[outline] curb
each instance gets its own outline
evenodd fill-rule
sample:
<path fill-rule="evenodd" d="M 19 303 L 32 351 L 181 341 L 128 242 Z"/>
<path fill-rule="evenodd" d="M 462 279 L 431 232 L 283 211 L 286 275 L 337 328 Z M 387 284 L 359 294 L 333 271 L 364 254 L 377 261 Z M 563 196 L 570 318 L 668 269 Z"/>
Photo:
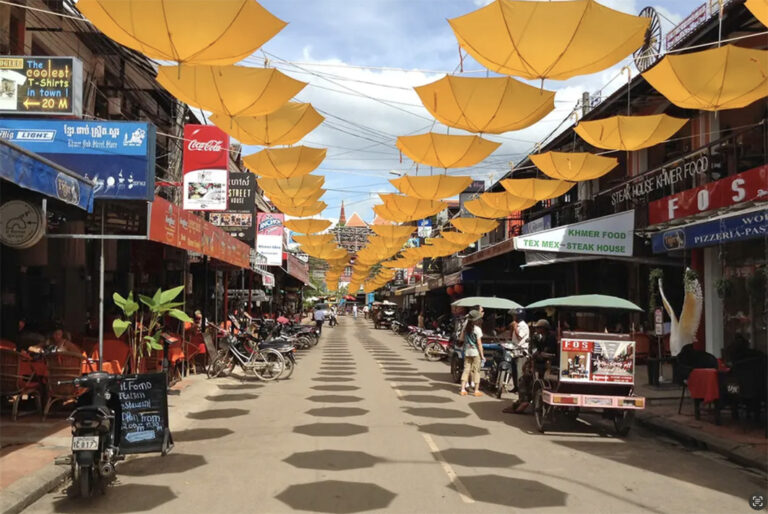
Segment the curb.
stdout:
<path fill-rule="evenodd" d="M 694 443 L 727 458 L 740 465 L 757 469 L 768 472 L 768 461 L 759 458 L 754 447 L 707 434 L 699 430 L 693 429 L 667 419 L 658 415 L 649 414 L 636 417 L 636 421 L 641 425 L 652 430 L 663 433 L 686 443 Z"/>
<path fill-rule="evenodd" d="M 69 467 L 52 464 L 34 473 L 18 480 L 2 491 L 0 502 L 0 511 L 4 514 L 17 514 L 42 497 L 62 484 L 65 480 L 69 473 Z"/>

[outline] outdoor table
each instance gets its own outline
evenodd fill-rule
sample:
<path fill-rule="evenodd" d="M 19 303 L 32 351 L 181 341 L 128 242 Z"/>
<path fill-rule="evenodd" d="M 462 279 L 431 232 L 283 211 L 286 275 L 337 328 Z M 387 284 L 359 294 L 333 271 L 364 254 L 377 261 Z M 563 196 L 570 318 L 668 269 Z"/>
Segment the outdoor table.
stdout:
<path fill-rule="evenodd" d="M 687 386 L 691 396 L 694 401 L 694 411 L 696 420 L 700 419 L 700 405 L 702 402 L 707 403 L 716 402 L 719 398 L 719 390 L 718 369 L 711 369 L 698 368 L 691 371 L 687 380 Z"/>

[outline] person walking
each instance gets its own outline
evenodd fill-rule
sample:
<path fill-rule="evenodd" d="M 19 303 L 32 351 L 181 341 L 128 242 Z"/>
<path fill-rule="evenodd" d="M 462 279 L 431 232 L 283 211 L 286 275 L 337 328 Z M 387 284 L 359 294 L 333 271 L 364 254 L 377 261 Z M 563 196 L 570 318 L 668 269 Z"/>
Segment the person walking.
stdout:
<path fill-rule="evenodd" d="M 353 315 L 354 319 L 357 319 L 358 309 L 357 304 L 353 304 Z"/>
<path fill-rule="evenodd" d="M 474 310 L 469 313 L 467 321 L 459 338 L 464 342 L 464 367 L 461 379 L 461 395 L 467 395 L 467 382 L 471 373 L 474 386 L 474 396 L 483 396 L 479 391 L 481 361 L 485 360 L 483 351 L 482 342 L 483 333 L 480 327 L 482 320 L 482 315 L 478 310 Z"/>
<path fill-rule="evenodd" d="M 324 322 L 325 316 L 325 311 L 321 308 L 317 308 L 314 313 L 314 319 L 318 330 L 318 334 L 322 334 L 322 327 Z"/>

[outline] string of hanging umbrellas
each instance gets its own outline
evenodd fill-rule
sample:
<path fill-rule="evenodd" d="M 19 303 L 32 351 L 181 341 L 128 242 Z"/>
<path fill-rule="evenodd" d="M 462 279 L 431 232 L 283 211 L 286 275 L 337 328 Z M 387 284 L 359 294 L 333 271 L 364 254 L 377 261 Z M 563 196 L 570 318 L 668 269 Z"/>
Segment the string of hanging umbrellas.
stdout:
<path fill-rule="evenodd" d="M 79 0 L 77 8 L 108 37 L 153 59 L 176 62 L 177 66 L 160 66 L 157 80 L 176 97 L 190 105 L 213 113 L 211 121 L 241 143 L 267 147 L 258 153 L 244 157 L 244 164 L 259 177 L 258 183 L 279 210 L 301 219 L 321 213 L 327 205 L 321 200 L 324 177 L 311 174 L 325 158 L 325 149 L 294 145 L 325 120 L 310 104 L 289 101 L 307 85 L 271 68 L 251 68 L 233 65 L 254 52 L 286 26 L 254 0 L 221 0 L 206 3 L 195 0 L 143 0 L 141 10 L 132 5 L 136 0 Z M 415 89 L 424 107 L 442 124 L 480 135 L 421 134 L 399 137 L 396 146 L 414 162 L 445 169 L 474 166 L 492 154 L 500 145 L 481 136 L 528 128 L 554 110 L 554 92 L 543 89 L 545 79 L 562 80 L 607 69 L 646 44 L 650 19 L 618 12 L 591 0 L 557 2 L 497 0 L 489 5 L 449 21 L 460 46 L 479 63 L 503 77 L 474 78 L 450 75 Z M 410 225 L 380 225 L 372 227 L 375 234 L 355 257 L 349 292 L 372 291 L 392 280 L 396 269 L 411 267 L 425 257 L 441 257 L 462 250 L 498 225 L 495 219 L 529 208 L 538 201 L 561 196 L 579 181 L 597 179 L 618 165 L 618 159 L 588 153 L 549 152 L 529 156 L 534 165 L 550 178 L 506 179 L 501 182 L 506 192 L 481 194 L 464 205 L 473 216 L 451 220 L 456 231 L 444 231 L 421 247 L 402 249 L 415 228 Z M 768 95 L 768 51 L 743 48 L 729 44 L 712 49 L 665 57 L 642 76 L 673 104 L 684 108 L 714 111 L 743 107 Z M 405 176 L 391 181 L 401 194 L 381 194 L 382 203 L 373 207 L 377 215 L 393 223 L 407 223 L 437 214 L 448 206 L 443 200 L 459 193 L 469 185 L 471 177 L 442 174 L 431 176 Z M 667 140 L 689 121 L 664 114 L 636 116 L 628 114 L 579 123 L 575 130 L 589 145 L 608 150 L 640 150 Z M 295 237 L 304 252 L 327 262 L 326 283 L 333 289 L 351 256 L 328 234 L 320 234 L 331 225 L 327 220 L 299 219 L 287 222 L 288 228 L 305 235 Z M 750 0 L 747 5 L 763 23 L 767 16 L 761 3 Z M 542 81 L 538 89 L 511 76 Z"/>

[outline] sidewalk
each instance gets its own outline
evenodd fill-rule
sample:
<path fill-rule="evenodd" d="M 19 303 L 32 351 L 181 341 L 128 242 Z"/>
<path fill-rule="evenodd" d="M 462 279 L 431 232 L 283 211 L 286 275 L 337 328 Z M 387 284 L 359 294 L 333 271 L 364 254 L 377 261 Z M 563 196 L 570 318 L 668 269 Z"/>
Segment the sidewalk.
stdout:
<path fill-rule="evenodd" d="M 765 436 L 765 427 L 760 423 L 743 419 L 733 420 L 729 412 L 722 413 L 720 426 L 715 424 L 713 408 L 703 405 L 701 409 L 701 419 L 695 420 L 693 401 L 687 391 L 680 415 L 678 412 L 681 387 L 671 384 L 671 369 L 665 365 L 664 374 L 665 383 L 660 386 L 647 386 L 646 366 L 638 366 L 636 372 L 636 394 L 647 398 L 646 409 L 637 413 L 636 420 L 640 424 L 655 431 L 661 432 L 687 443 L 694 444 L 724 456 L 741 465 L 768 471 L 768 440 Z"/>
<path fill-rule="evenodd" d="M 70 425 L 65 419 L 68 413 L 67 409 L 59 409 L 43 423 L 38 413 L 21 416 L 14 423 L 5 414 L 0 421 L 0 514 L 16 514 L 41 497 L 63 483 L 69 472 L 69 466 L 58 466 L 54 464 L 55 457 L 70 454 L 71 434 Z M 207 381 L 204 374 L 188 376 L 181 382 L 172 387 L 181 394 L 168 394 L 171 432 L 183 429 L 192 421 L 185 417 L 186 413 L 195 409 L 198 401 L 204 401 Z"/>

